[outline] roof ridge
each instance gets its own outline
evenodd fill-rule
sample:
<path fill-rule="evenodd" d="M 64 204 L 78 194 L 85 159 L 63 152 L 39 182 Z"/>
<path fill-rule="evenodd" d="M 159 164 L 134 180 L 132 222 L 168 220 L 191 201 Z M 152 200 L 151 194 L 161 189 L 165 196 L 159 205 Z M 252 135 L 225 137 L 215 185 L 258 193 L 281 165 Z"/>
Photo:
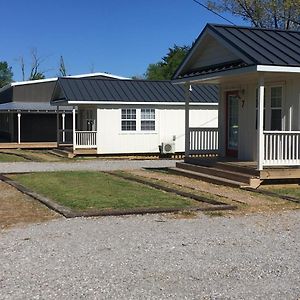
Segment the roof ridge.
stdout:
<path fill-rule="evenodd" d="M 104 78 L 83 78 L 65 77 L 58 77 L 58 80 L 62 79 L 65 80 L 96 80 L 103 81 L 101 80 L 110 81 L 115 81 L 132 82 L 161 82 L 170 83 L 173 81 L 171 80 L 157 80 L 139 79 L 122 79 Z"/>
<path fill-rule="evenodd" d="M 232 25 L 213 23 L 209 23 L 206 25 L 213 27 L 233 28 L 242 29 L 254 30 L 265 31 L 283 32 L 292 33 L 296 33 L 300 34 L 300 31 L 294 30 L 289 30 L 277 28 L 270 28 L 256 27 L 241 25 Z"/>

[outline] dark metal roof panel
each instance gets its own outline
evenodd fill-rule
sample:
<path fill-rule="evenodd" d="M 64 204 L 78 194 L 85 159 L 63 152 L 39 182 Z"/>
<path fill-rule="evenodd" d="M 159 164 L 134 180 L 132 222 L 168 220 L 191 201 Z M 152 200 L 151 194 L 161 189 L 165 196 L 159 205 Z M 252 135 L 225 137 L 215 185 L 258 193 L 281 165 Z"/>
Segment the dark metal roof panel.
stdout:
<path fill-rule="evenodd" d="M 0 111 L 22 111 L 41 112 L 45 111 L 54 112 L 56 111 L 56 106 L 51 106 L 50 103 L 42 102 L 10 102 L 6 103 L 0 104 Z M 70 107 L 66 106 L 60 106 L 60 110 L 66 111 L 70 111 L 71 109 Z"/>
<path fill-rule="evenodd" d="M 290 65 L 300 65 L 299 55 L 300 51 L 300 32 L 282 30 L 246 27 L 231 26 L 217 25 L 211 25 L 214 30 L 222 37 L 228 39 L 232 45 L 237 47 L 252 57 L 253 62 L 257 62 L 258 64 L 275 65 L 287 66 Z M 291 44 L 293 40 L 293 47 Z M 291 52 L 291 45 L 293 50 Z"/>
<path fill-rule="evenodd" d="M 216 72 L 230 70 L 233 68 L 241 68 L 253 65 L 266 65 L 287 66 L 300 67 L 300 31 L 294 31 L 247 27 L 224 25 L 208 24 L 198 38 L 200 44 L 196 44 L 190 51 L 194 51 L 194 47 L 202 47 L 201 41 L 200 37 L 206 32 L 213 35 L 222 43 L 229 48 L 234 48 L 240 55 L 239 65 L 235 64 L 230 65 L 230 62 L 225 62 L 217 66 L 206 66 L 205 68 L 184 70 L 184 66 L 188 65 L 189 61 L 189 53 L 186 59 L 176 73 L 177 78 L 192 77 L 200 74 L 203 75 Z M 247 56 L 248 61 L 242 58 Z"/>
<path fill-rule="evenodd" d="M 185 102 L 184 88 L 179 85 L 174 85 L 169 81 L 158 81 L 136 80 L 84 79 L 72 78 L 60 78 L 57 83 L 62 89 L 68 101 L 92 101 L 115 102 Z M 206 103 L 218 103 L 218 88 L 215 86 L 194 86 L 191 95 L 191 102 Z M 55 97 L 51 102 L 55 102 Z"/>

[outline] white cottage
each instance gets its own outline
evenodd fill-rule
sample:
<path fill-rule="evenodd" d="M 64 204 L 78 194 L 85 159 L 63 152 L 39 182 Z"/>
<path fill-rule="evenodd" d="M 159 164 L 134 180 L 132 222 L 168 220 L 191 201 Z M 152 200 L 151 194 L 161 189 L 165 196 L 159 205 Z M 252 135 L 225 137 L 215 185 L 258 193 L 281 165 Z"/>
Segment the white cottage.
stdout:
<path fill-rule="evenodd" d="M 212 142 L 205 142 L 203 138 L 203 130 L 199 132 L 191 127 L 187 118 L 186 123 L 187 138 L 186 145 L 186 162 L 193 164 L 203 164 L 198 160 L 192 158 L 193 154 L 210 153 L 217 153 L 223 165 L 214 165 L 216 169 L 225 168 L 224 163 L 228 162 L 227 169 L 235 163 L 235 168 L 231 169 L 229 174 L 224 174 L 224 178 L 236 181 L 239 185 L 243 185 L 241 174 L 248 173 L 248 179 L 243 182 L 249 184 L 249 178 L 266 179 L 300 178 L 300 39 L 300 32 L 207 24 L 181 65 L 176 72 L 173 83 L 186 85 L 186 90 L 192 87 L 214 84 L 219 86 L 219 117 L 218 136 L 208 128 L 206 134 Z M 210 175 L 218 177 L 217 173 L 213 173 L 210 167 Z M 187 96 L 187 116 L 189 109 L 189 100 Z M 198 171 L 204 173 L 208 170 L 204 168 Z"/>
<path fill-rule="evenodd" d="M 185 106 L 184 88 L 180 86 L 175 86 L 169 81 L 125 80 L 89 79 L 60 78 L 57 82 L 52 98 L 51 103 L 56 106 L 59 112 L 61 106 L 68 106 L 73 108 L 73 129 L 68 129 L 60 127 L 58 133 L 58 142 L 60 146 L 71 142 L 73 146 L 73 153 L 78 154 L 90 153 L 99 154 L 118 154 L 159 153 L 160 149 L 165 153 L 184 152 L 185 136 L 185 126 L 184 122 Z M 190 95 L 190 124 L 200 129 L 209 126 L 213 131 L 217 126 L 217 105 L 218 91 L 215 85 L 195 88 Z"/>

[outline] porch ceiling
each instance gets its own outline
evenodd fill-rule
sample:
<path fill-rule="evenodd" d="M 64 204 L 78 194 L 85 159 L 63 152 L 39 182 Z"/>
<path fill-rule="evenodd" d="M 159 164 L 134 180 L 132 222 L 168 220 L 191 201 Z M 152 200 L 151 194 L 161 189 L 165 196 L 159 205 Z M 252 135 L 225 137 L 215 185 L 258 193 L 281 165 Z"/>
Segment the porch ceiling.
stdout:
<path fill-rule="evenodd" d="M 192 85 L 211 84 L 217 85 L 228 84 L 234 84 L 236 85 L 248 83 L 257 83 L 261 75 L 263 75 L 266 85 L 268 82 L 281 81 L 279 82 L 285 81 L 292 78 L 294 79 L 296 78 L 300 79 L 300 73 L 278 72 L 267 71 L 263 72 L 251 69 L 245 68 L 242 70 L 237 70 L 234 72 L 230 72 L 230 71 L 217 74 L 211 74 L 212 76 L 206 76 L 202 78 L 198 78 L 196 77 L 189 80 Z"/>

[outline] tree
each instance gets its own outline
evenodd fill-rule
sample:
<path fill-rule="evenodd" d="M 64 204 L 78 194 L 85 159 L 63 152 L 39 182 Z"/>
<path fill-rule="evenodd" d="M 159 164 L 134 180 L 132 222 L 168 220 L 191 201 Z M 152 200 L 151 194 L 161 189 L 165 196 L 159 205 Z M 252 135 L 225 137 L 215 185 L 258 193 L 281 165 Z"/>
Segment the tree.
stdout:
<path fill-rule="evenodd" d="M 0 61 L 0 88 L 12 82 L 13 80 L 13 74 L 12 69 L 8 64 L 6 61 Z"/>
<path fill-rule="evenodd" d="M 67 76 L 67 73 L 64 61 L 63 56 L 60 56 L 60 60 L 59 71 L 59 75 L 65 77 L 63 76 Z"/>
<path fill-rule="evenodd" d="M 300 0 L 207 0 L 207 6 L 214 11 L 219 12 L 228 12 L 236 16 L 240 16 L 245 20 L 250 22 L 254 27 L 285 29 L 300 29 Z"/>
<path fill-rule="evenodd" d="M 43 60 L 42 58 L 38 56 L 37 49 L 32 49 L 31 51 L 32 61 L 30 74 L 28 80 L 32 80 L 45 79 L 45 76 L 44 71 L 42 71 L 41 72 L 40 67 L 43 62 Z"/>
<path fill-rule="evenodd" d="M 152 64 L 149 65 L 145 74 L 146 79 L 151 80 L 170 80 L 172 77 L 174 73 L 188 52 L 190 48 L 189 46 L 179 46 L 175 44 L 173 48 L 169 48 L 169 50 L 166 56 L 162 58 L 162 61 Z"/>

